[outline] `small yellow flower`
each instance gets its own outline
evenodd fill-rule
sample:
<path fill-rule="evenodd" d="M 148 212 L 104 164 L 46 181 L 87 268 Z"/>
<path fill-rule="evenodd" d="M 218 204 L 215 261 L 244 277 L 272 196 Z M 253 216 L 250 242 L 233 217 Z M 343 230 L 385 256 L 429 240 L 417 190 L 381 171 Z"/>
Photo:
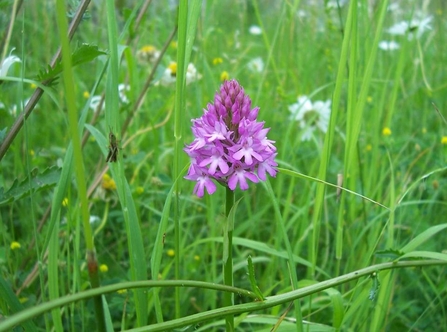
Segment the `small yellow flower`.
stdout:
<path fill-rule="evenodd" d="M 200 261 L 200 256 L 196 255 L 194 257 L 195 262 L 196 261 Z"/>
<path fill-rule="evenodd" d="M 127 293 L 127 289 L 121 289 L 116 291 L 118 292 L 116 293 L 121 294 L 126 294 Z"/>
<path fill-rule="evenodd" d="M 88 91 L 84 91 L 83 93 L 83 97 L 86 99 L 88 99 L 90 97 L 90 93 Z"/>
<path fill-rule="evenodd" d="M 10 245 L 10 249 L 13 250 L 20 249 L 21 247 L 20 243 L 16 241 L 13 241 Z"/>
<path fill-rule="evenodd" d="M 69 202 L 68 198 L 64 198 L 62 202 L 62 206 L 66 207 L 66 205 L 67 207 Z"/>
<path fill-rule="evenodd" d="M 140 62 L 154 62 L 159 58 L 160 54 L 160 53 L 155 46 L 151 45 L 145 45 L 137 51 L 137 57 Z"/>
<path fill-rule="evenodd" d="M 371 144 L 367 144 L 365 149 L 367 150 L 365 151 L 371 151 L 372 149 L 372 145 Z"/>
<path fill-rule="evenodd" d="M 31 89 L 36 89 L 37 87 L 37 85 L 33 83 L 30 84 Z"/>
<path fill-rule="evenodd" d="M 141 195 L 144 191 L 144 187 L 140 186 L 139 185 L 136 189 L 136 193 L 137 195 Z"/>
<path fill-rule="evenodd" d="M 170 69 L 171 76 L 176 76 L 177 68 L 177 63 L 175 62 L 171 62 L 168 66 L 169 71 Z"/>
<path fill-rule="evenodd" d="M 223 71 L 220 76 L 220 79 L 222 82 L 228 80 L 229 78 L 229 73 L 227 71 Z"/>
<path fill-rule="evenodd" d="M 114 180 L 107 174 L 104 174 L 102 181 L 102 187 L 107 190 L 115 190 L 116 188 L 116 184 Z"/>
<path fill-rule="evenodd" d="M 108 266 L 105 264 L 101 264 L 99 267 L 100 272 L 104 273 L 108 272 Z"/>
<path fill-rule="evenodd" d="M 155 51 L 156 51 L 156 50 L 155 46 L 151 45 L 147 45 L 143 46 L 140 50 L 142 52 L 147 53 L 151 53 Z"/>
<path fill-rule="evenodd" d="M 382 134 L 385 136 L 390 136 L 392 133 L 390 128 L 388 127 L 384 127 L 382 131 Z"/>
<path fill-rule="evenodd" d="M 171 257 L 174 257 L 175 255 L 175 251 L 173 249 L 169 249 L 168 251 L 167 249 L 167 255 Z"/>
<path fill-rule="evenodd" d="M 216 57 L 218 58 L 214 58 L 212 62 L 214 64 L 212 65 L 217 65 L 223 63 L 223 59 L 220 57 Z"/>
<path fill-rule="evenodd" d="M 170 48 L 171 47 L 175 49 L 177 48 L 177 42 L 176 41 L 172 41 L 170 44 Z"/>
<path fill-rule="evenodd" d="M 445 145 L 447 144 L 447 136 L 443 136 L 441 140 L 441 142 L 444 146 Z"/>

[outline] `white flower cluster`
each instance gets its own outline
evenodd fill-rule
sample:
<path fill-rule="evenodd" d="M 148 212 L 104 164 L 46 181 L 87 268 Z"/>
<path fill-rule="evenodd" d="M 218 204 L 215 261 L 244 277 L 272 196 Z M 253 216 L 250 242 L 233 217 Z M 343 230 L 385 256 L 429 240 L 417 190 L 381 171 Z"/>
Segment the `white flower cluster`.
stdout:
<path fill-rule="evenodd" d="M 310 140 L 312 137 L 315 130 L 318 129 L 325 134 L 328 128 L 331 110 L 331 100 L 312 102 L 308 96 L 299 96 L 297 102 L 288 107 L 291 113 L 290 120 L 298 121 L 301 129 L 303 130 L 301 138 L 302 141 Z"/>

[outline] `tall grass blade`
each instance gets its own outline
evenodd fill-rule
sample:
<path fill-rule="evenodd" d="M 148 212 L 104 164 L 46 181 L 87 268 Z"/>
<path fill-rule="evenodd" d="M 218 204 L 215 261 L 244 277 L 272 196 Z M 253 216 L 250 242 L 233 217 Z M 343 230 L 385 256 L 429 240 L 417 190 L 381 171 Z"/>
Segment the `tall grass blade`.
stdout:
<path fill-rule="evenodd" d="M 186 71 L 190 57 L 195 36 L 198 15 L 199 15 L 201 0 L 194 1 L 180 1 L 178 15 L 178 37 L 177 60 L 176 93 L 174 120 L 174 154 L 173 177 L 178 179 L 181 169 L 181 160 L 185 159 L 183 155 L 183 127 L 185 123 L 185 104 L 187 97 L 185 89 L 186 85 Z M 181 184 L 178 180 L 175 184 L 174 216 L 175 242 L 175 278 L 180 279 L 180 260 L 182 256 L 182 251 L 180 245 L 180 195 Z M 175 293 L 175 317 L 181 317 L 180 290 L 176 288 Z"/>

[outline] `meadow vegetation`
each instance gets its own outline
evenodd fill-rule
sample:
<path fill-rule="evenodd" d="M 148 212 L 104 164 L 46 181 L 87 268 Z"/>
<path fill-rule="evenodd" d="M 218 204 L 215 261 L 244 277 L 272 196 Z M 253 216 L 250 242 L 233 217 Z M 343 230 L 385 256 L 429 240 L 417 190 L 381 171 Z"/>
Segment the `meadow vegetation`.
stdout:
<path fill-rule="evenodd" d="M 446 244 L 447 219 L 447 95 L 446 2 L 439 0 L 301 0 L 279 1 L 257 0 L 204 1 L 86 0 L 28 1 L 8 0 L 0 2 L 1 44 L 0 97 L 0 331 L 86 331 L 90 330 L 181 331 L 447 331 Z M 226 187 L 225 168 L 233 162 L 252 164 L 249 153 L 221 164 L 206 177 L 207 185 L 197 192 L 196 181 L 210 166 L 191 147 L 198 135 L 191 120 L 201 118 L 223 83 L 234 79 L 240 83 L 268 132 L 277 171 L 248 177 L 248 190 L 240 183 Z M 203 168 L 192 177 L 190 164 Z M 253 154 L 256 166 L 266 156 Z"/>

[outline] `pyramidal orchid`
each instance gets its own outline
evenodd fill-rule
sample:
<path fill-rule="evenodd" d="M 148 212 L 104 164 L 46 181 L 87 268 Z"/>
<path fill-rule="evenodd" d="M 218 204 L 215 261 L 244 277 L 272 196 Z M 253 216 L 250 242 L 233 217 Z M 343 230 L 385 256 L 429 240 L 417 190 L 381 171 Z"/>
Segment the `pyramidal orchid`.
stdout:
<path fill-rule="evenodd" d="M 249 189 L 248 180 L 256 183 L 260 180 L 266 181 L 266 173 L 275 178 L 277 172 L 275 159 L 276 151 L 275 142 L 267 138 L 267 134 L 270 128 L 264 128 L 264 122 L 257 122 L 259 107 L 251 108 L 251 100 L 242 87 L 235 79 L 223 83 L 219 91 L 215 94 L 214 103 L 209 103 L 200 118 L 193 119 L 192 131 L 195 137 L 194 141 L 184 149 L 191 159 L 191 165 L 185 178 L 197 182 L 193 192 L 199 197 L 203 197 L 205 188 L 210 195 L 216 191 L 216 185 L 214 180 L 234 191 L 238 186 L 243 190 Z"/>

